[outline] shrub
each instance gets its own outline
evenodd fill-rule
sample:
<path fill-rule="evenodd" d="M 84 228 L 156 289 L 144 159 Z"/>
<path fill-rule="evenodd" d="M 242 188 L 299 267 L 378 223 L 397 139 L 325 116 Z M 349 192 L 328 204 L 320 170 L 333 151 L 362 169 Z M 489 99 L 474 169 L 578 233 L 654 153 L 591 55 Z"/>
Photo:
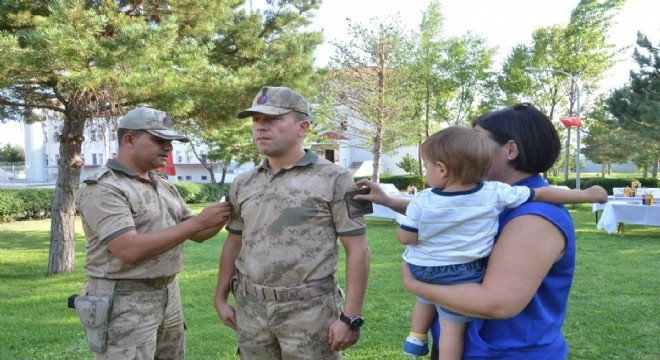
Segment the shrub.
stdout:
<path fill-rule="evenodd" d="M 208 183 L 202 184 L 198 183 L 180 182 L 175 182 L 174 185 L 183 199 L 188 204 L 217 201 L 228 192 L 229 184 L 225 184 L 221 187 L 217 184 Z"/>
<path fill-rule="evenodd" d="M 183 199 L 185 203 L 198 203 L 202 201 L 198 201 L 202 195 L 202 185 L 197 183 L 181 182 L 175 182 L 174 185 Z"/>
<path fill-rule="evenodd" d="M 426 187 L 426 183 L 424 178 L 418 175 L 402 175 L 398 176 L 380 176 L 380 183 L 390 183 L 394 185 L 398 189 L 405 192 L 406 189 L 410 186 L 414 186 L 419 189 L 422 189 Z M 356 182 L 361 179 L 369 179 L 372 177 L 359 177 L 354 179 Z"/>
<path fill-rule="evenodd" d="M 0 190 L 0 221 L 5 222 L 9 221 L 48 217 L 50 214 L 54 193 L 54 189 L 9 189 L 7 190 Z"/>
<path fill-rule="evenodd" d="M 591 177 L 580 177 L 580 187 L 583 189 L 596 185 L 602 186 L 609 194 L 613 194 L 613 188 L 617 187 L 618 188 L 630 186 L 631 182 L 635 179 L 639 180 L 641 184 L 641 187 L 645 187 L 656 188 L 660 187 L 660 180 L 651 178 L 637 178 L 633 177 L 627 178 L 613 178 Z M 564 185 L 570 188 L 575 188 L 575 178 L 570 178 L 564 182 L 563 178 L 554 177 L 547 180 L 552 185 Z"/>

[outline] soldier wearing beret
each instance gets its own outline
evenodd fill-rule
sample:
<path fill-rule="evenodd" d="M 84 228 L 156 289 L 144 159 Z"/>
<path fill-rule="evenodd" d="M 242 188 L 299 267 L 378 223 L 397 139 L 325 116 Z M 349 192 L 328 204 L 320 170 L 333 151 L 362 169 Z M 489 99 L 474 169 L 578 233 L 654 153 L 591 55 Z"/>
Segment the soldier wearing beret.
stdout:
<path fill-rule="evenodd" d="M 266 86 L 259 91 L 251 107 L 239 113 L 238 118 L 252 117 L 252 135 L 258 149 L 266 158 L 258 167 L 237 177 L 232 184 L 230 192 L 232 215 L 227 227 L 229 234 L 222 251 L 215 300 L 215 306 L 223 323 L 236 330 L 240 359 L 339 359 L 341 352 L 356 343 L 364 320 L 361 316 L 368 278 L 370 255 L 366 240 L 366 227 L 362 216 L 350 218 L 345 200 L 345 192 L 356 189 L 352 175 L 346 170 L 303 148 L 303 140 L 310 127 L 308 104 L 302 96 L 289 88 Z M 346 254 L 345 303 L 342 310 L 341 295 L 336 276 L 339 256 L 338 237 Z M 231 291 L 235 300 L 235 309 L 226 301 Z"/>

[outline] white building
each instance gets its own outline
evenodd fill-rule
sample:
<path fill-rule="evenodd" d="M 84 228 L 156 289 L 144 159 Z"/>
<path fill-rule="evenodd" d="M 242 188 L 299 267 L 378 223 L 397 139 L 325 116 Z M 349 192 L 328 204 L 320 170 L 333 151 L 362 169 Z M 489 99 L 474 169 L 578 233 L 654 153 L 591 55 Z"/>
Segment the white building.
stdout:
<path fill-rule="evenodd" d="M 26 156 L 26 182 L 55 182 L 57 178 L 62 121 L 60 114 L 50 111 L 45 113 L 45 119 L 42 123 L 24 124 L 24 132 Z M 330 131 L 325 133 L 328 142 L 311 144 L 310 148 L 319 155 L 345 168 L 350 169 L 354 176 L 368 176 L 372 175 L 373 153 L 359 147 L 363 140 L 346 131 Z M 81 173 L 81 180 L 93 174 L 110 159 L 116 157 L 118 146 L 116 131 L 112 122 L 99 120 L 90 122 L 85 126 L 81 154 L 83 165 Z M 173 145 L 172 158 L 176 174 L 171 179 L 175 181 L 211 183 L 210 172 L 194 153 L 190 144 L 174 141 Z M 396 164 L 406 153 L 416 157 L 417 151 L 416 145 L 399 149 L 396 154 L 382 156 L 381 173 L 400 175 L 405 173 Z M 228 167 L 224 182 L 229 183 L 239 174 L 254 167 L 254 164 L 250 163 L 239 166 L 232 162 Z M 199 157 L 205 160 L 209 148 L 200 143 L 194 147 Z M 220 181 L 222 174 L 222 164 L 215 164 L 214 173 L 216 181 Z"/>

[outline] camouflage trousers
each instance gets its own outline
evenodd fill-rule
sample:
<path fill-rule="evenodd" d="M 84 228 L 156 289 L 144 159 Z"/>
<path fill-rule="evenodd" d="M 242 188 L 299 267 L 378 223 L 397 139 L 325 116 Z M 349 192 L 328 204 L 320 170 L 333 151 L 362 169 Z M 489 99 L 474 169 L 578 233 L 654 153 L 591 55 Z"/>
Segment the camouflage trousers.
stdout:
<path fill-rule="evenodd" d="M 138 283 L 116 283 L 111 311 L 108 323 L 107 348 L 104 353 L 94 353 L 94 360 L 117 360 L 132 359 L 141 360 L 164 359 L 185 359 L 185 326 L 181 304 L 178 280 L 176 279 L 164 288 L 149 287 Z M 93 291 L 95 279 L 89 279 L 85 285 L 85 291 Z"/>
<path fill-rule="evenodd" d="M 237 283 L 234 293 L 236 307 L 237 333 L 237 339 L 240 358 L 244 360 L 288 359 L 341 359 L 340 353 L 331 351 L 328 344 L 328 337 L 330 325 L 338 318 L 341 310 L 339 291 L 331 291 L 323 295 L 303 300 L 283 301 L 261 300 L 245 291 L 242 284 Z"/>

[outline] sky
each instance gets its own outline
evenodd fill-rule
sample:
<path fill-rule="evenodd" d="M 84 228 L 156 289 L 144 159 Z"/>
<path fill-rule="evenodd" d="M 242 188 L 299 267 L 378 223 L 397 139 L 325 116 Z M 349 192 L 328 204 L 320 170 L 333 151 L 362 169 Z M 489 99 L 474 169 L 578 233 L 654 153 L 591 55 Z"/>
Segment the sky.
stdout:
<path fill-rule="evenodd" d="M 469 31 L 486 38 L 490 46 L 498 46 L 497 63 L 501 61 L 516 44 L 530 44 L 533 29 L 554 25 L 566 25 L 570 18 L 570 13 L 578 5 L 578 0 L 440 0 L 441 12 L 444 18 L 444 35 L 449 36 L 459 36 Z M 410 31 L 417 30 L 424 11 L 428 5 L 429 0 L 323 0 L 321 7 L 316 13 L 311 29 L 323 31 L 326 43 L 320 46 L 315 53 L 315 62 L 317 66 L 325 66 L 334 52 L 331 41 L 347 42 L 347 17 L 353 22 L 368 25 L 372 18 L 386 19 L 398 13 L 403 26 Z M 644 32 L 655 45 L 660 41 L 660 0 L 628 0 L 615 19 L 616 24 L 609 30 L 610 41 L 618 47 L 630 46 L 617 60 L 617 64 L 605 75 L 605 79 L 600 83 L 602 91 L 622 86 L 627 82 L 630 70 L 637 68 L 631 56 L 635 43 L 637 30 Z M 23 141 L 22 125 L 14 123 L 0 125 L 0 146 L 9 143 L 22 146 Z M 252 0 L 252 5 L 256 8 L 264 4 L 263 0 Z"/>

